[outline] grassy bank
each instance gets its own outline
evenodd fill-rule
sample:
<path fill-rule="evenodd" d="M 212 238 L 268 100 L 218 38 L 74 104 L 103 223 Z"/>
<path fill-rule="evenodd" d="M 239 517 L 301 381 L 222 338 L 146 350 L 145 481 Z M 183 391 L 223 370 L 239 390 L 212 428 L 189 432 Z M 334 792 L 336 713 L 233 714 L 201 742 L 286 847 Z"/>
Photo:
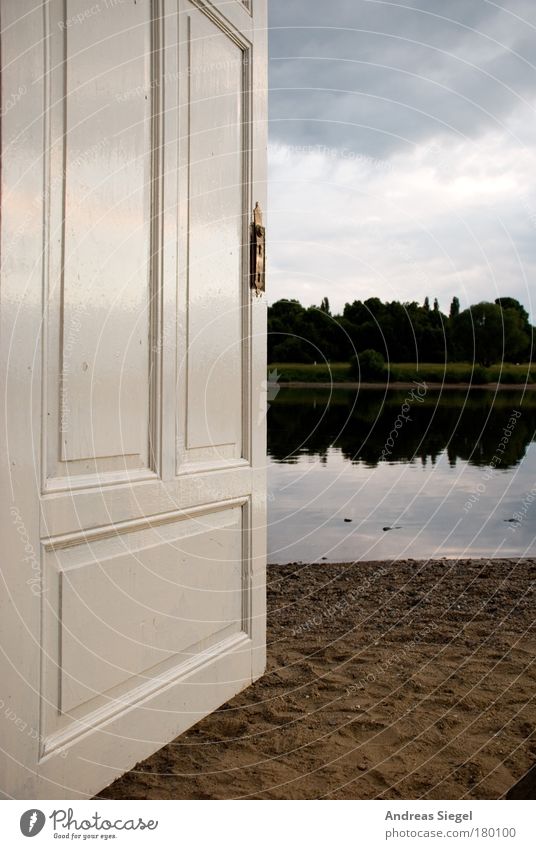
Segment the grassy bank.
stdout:
<path fill-rule="evenodd" d="M 536 364 L 497 364 L 487 368 L 466 363 L 454 363 L 446 365 L 433 363 L 425 363 L 417 365 L 413 363 L 390 363 L 389 368 L 389 382 L 398 382 L 425 381 L 431 383 L 475 384 L 480 385 L 490 383 L 519 384 L 536 383 Z M 348 363 L 315 364 L 283 363 L 274 363 L 269 366 L 269 374 L 277 372 L 277 380 L 281 383 L 295 382 L 308 383 L 353 383 L 356 379 Z M 376 379 L 369 382 L 381 382 Z M 368 382 L 364 377 L 363 382 Z"/>

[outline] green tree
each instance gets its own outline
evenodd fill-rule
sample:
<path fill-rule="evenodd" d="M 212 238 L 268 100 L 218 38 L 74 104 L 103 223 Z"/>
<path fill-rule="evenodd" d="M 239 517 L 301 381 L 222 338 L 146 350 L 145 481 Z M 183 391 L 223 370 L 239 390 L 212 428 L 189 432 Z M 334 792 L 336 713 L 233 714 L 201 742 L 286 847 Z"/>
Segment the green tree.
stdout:
<path fill-rule="evenodd" d="M 512 310 L 518 314 L 523 332 L 528 340 L 525 347 L 518 351 L 518 359 L 532 361 L 533 345 L 533 328 L 530 323 L 528 313 L 523 306 L 517 299 L 510 297 L 500 297 L 495 300 L 495 303 L 500 306 L 503 311 Z"/>
<path fill-rule="evenodd" d="M 460 313 L 453 322 L 453 333 L 455 347 L 461 356 L 487 367 L 494 363 L 504 361 L 516 361 L 529 344 L 529 339 L 520 313 L 515 309 L 502 309 L 497 303 L 481 302 Z"/>
<path fill-rule="evenodd" d="M 312 362 L 316 361 L 347 362 L 356 351 L 373 351 L 392 362 L 422 362 L 439 363 L 466 359 L 483 365 L 502 360 L 515 362 L 531 360 L 533 331 L 526 310 L 516 299 L 507 297 L 497 299 L 495 303 L 482 302 L 461 313 L 458 297 L 451 298 L 450 319 L 441 312 L 437 298 L 431 310 L 428 297 L 423 306 L 417 303 L 383 302 L 374 296 L 364 302 L 357 300 L 346 304 L 342 315 L 331 315 L 328 299 L 323 297 L 321 307 L 304 307 L 296 300 L 279 300 L 268 310 L 268 362 Z"/>
<path fill-rule="evenodd" d="M 313 363 L 315 350 L 307 341 L 298 337 L 289 337 L 276 345 L 273 350 L 273 362 L 284 363 Z"/>
<path fill-rule="evenodd" d="M 356 380 L 366 381 L 369 380 L 382 380 L 385 376 L 387 372 L 386 364 L 383 356 L 375 350 L 368 349 L 363 351 L 356 356 L 352 357 L 350 363 L 352 373 Z"/>
<path fill-rule="evenodd" d="M 451 303 L 450 310 L 450 318 L 453 319 L 457 317 L 460 313 L 460 302 L 458 297 L 454 296 Z"/>
<path fill-rule="evenodd" d="M 499 306 L 504 310 L 513 309 L 518 312 L 523 322 L 527 324 L 529 323 L 529 317 L 528 313 L 523 306 L 517 299 L 510 297 L 500 297 L 495 300 L 495 304 Z"/>

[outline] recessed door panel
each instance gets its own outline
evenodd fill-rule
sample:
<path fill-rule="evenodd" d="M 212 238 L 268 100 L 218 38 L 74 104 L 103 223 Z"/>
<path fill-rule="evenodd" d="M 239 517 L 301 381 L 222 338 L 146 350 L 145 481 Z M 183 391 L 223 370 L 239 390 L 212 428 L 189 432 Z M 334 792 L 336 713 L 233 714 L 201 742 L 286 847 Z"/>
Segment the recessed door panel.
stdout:
<path fill-rule="evenodd" d="M 203 513 L 195 518 L 181 518 L 158 526 L 113 535 L 90 544 L 80 543 L 47 554 L 47 569 L 57 570 L 57 577 L 49 576 L 50 598 L 46 615 L 50 621 L 51 647 L 54 643 L 54 619 L 59 621 L 60 712 L 65 713 L 106 693 L 118 685 L 130 683 L 131 689 L 140 684 L 140 674 L 148 679 L 154 667 L 172 662 L 178 667 L 191 658 L 200 645 L 242 631 L 243 582 L 242 509 L 237 507 L 212 513 Z"/>
<path fill-rule="evenodd" d="M 51 206 L 48 236 L 50 266 L 48 359 L 51 418 L 49 423 L 53 460 L 68 464 L 62 472 L 82 472 L 147 465 L 149 440 L 151 271 L 151 243 L 152 131 L 151 4 L 147 2 L 100 9 L 99 14 L 88 14 L 85 0 L 50 3 L 51 103 L 51 163 L 48 190 Z M 61 475 L 62 467 L 54 462 L 51 477 Z"/>
<path fill-rule="evenodd" d="M 184 127 L 181 137 L 181 183 L 188 205 L 182 220 L 183 249 L 181 315 L 180 326 L 186 329 L 185 345 L 178 348 L 182 353 L 179 370 L 182 393 L 179 415 L 179 461 L 181 465 L 203 461 L 214 466 L 243 456 L 243 425 L 246 402 L 244 380 L 245 335 L 248 319 L 245 259 L 248 190 L 246 146 L 248 141 L 247 106 L 245 90 L 247 47 L 237 42 L 228 29 L 211 20 L 191 3 L 185 3 L 183 30 L 185 39 L 183 83 L 181 87 L 181 112 Z"/>

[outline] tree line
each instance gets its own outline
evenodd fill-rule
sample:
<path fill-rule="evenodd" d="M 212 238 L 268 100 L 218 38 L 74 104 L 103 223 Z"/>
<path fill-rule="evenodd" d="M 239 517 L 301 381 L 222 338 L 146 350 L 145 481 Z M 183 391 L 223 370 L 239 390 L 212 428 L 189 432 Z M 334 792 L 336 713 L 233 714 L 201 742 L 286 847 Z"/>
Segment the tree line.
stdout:
<path fill-rule="evenodd" d="M 328 298 L 324 298 L 319 306 L 304 307 L 296 300 L 279 300 L 268 309 L 268 362 L 295 363 L 349 362 L 358 355 L 366 353 L 366 358 L 397 363 L 426 362 L 430 363 L 473 362 L 486 367 L 498 362 L 528 362 L 532 361 L 533 330 L 527 311 L 519 301 L 510 297 L 497 298 L 494 302 L 481 302 L 461 311 L 458 297 L 452 299 L 448 315 L 442 312 L 436 298 L 431 306 L 428 296 L 422 305 L 416 302 L 383 302 L 377 297 L 345 304 L 342 314 L 331 314 Z"/>

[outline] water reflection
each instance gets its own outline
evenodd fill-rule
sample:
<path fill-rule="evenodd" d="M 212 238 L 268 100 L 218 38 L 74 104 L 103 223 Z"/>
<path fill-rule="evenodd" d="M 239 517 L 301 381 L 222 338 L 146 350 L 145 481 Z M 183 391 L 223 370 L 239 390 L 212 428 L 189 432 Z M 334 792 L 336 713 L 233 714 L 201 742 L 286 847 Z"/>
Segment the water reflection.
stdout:
<path fill-rule="evenodd" d="M 536 393 L 525 393 L 519 391 L 428 391 L 422 401 L 404 391 L 296 390 L 282 389 L 269 409 L 269 558 L 271 562 L 376 559 L 403 557 L 478 556 L 533 556 L 536 552 L 536 497 L 526 498 L 536 487 L 536 447 L 533 443 L 536 427 Z M 522 522 L 511 520 L 522 513 Z"/>
<path fill-rule="evenodd" d="M 435 463 L 441 453 L 446 451 L 450 465 L 455 466 L 458 458 L 479 466 L 491 463 L 506 428 L 512 430 L 501 456 L 503 468 L 511 468 L 520 462 L 536 431 L 536 393 L 503 391 L 495 393 L 484 390 L 460 391 L 456 390 L 428 391 L 423 397 L 416 391 L 396 391 L 364 390 L 360 392 L 341 390 L 308 390 L 282 389 L 270 408 L 268 418 L 268 453 L 277 462 L 296 463 L 302 455 L 317 456 L 325 461 L 329 448 L 340 448 L 345 459 L 375 467 L 382 459 L 407 463 L 417 461 Z M 514 428 L 507 428 L 514 411 L 522 414 L 515 416 Z"/>

